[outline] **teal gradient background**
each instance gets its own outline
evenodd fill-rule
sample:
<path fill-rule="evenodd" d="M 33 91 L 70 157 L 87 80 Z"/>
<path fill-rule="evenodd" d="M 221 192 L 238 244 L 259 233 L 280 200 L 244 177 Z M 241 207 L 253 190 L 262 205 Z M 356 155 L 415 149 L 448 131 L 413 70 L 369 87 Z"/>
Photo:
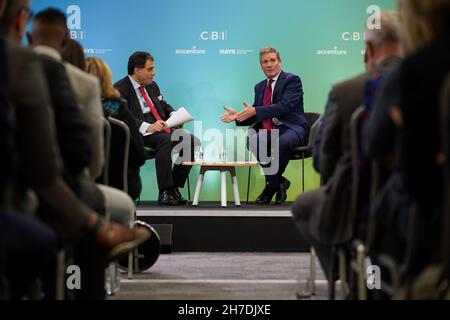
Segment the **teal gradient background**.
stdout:
<path fill-rule="evenodd" d="M 269 44 L 280 50 L 284 71 L 298 74 L 303 81 L 305 111 L 323 113 L 329 89 L 335 83 L 363 71 L 363 54 L 364 44 L 362 38 L 366 19 L 370 16 L 366 9 L 371 5 L 377 5 L 383 10 L 395 9 L 395 0 L 277 0 L 167 0 L 163 1 L 145 0 L 112 1 L 107 0 L 34 0 L 32 7 L 34 12 L 50 6 L 59 8 L 65 12 L 68 6 L 74 4 L 81 8 L 81 29 L 86 37 L 80 40 L 89 55 L 99 56 L 111 66 L 114 82 L 125 76 L 128 57 L 132 52 L 139 50 L 150 51 L 154 57 L 157 74 L 156 79 L 166 100 L 176 109 L 182 106 L 186 107 L 196 119 L 202 121 L 203 131 L 215 128 L 225 133 L 225 129 L 235 128 L 234 124 L 222 124 L 219 119 L 225 105 L 241 110 L 243 101 L 253 102 L 255 84 L 264 79 L 258 60 L 258 49 Z M 148 161 L 141 171 L 143 182 L 142 200 L 153 200 L 157 198 L 156 176 L 153 161 Z M 219 173 L 209 172 L 206 177 L 200 201 L 220 200 Z M 293 200 L 301 191 L 301 161 L 291 161 L 285 175 L 293 183 L 288 193 L 288 200 Z M 254 200 L 262 189 L 264 178 L 258 170 L 252 170 L 250 199 Z M 319 178 L 308 159 L 306 163 L 305 181 L 307 190 L 318 186 Z M 238 169 L 238 176 L 241 198 L 245 199 L 247 184 L 247 169 Z M 204 32 L 226 32 L 227 40 L 202 40 L 200 34 Z M 206 50 L 206 55 L 175 55 L 176 49 L 193 49 Z M 220 55 L 219 49 L 254 50 L 246 55 Z M 334 50 L 347 50 L 347 55 L 318 55 L 316 50 Z M 192 195 L 199 169 L 194 167 L 190 175 Z M 344 32 L 356 33 L 360 36 L 352 41 L 346 41 L 341 37 Z M 231 183 L 229 183 L 228 198 L 232 199 Z M 194 124 L 189 123 L 186 128 L 193 132 Z M 187 197 L 187 186 L 181 192 Z M 103 54 L 99 49 L 107 49 Z"/>

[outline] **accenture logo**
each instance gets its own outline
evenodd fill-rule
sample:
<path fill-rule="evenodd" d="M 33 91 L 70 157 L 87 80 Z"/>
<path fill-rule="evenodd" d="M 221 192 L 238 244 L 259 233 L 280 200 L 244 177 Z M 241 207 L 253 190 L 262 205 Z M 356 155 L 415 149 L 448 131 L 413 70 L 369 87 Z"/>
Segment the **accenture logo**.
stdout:
<path fill-rule="evenodd" d="M 208 50 L 202 49 L 197 49 L 196 46 L 193 46 L 192 49 L 176 49 L 175 52 L 176 55 L 206 55 L 207 51 Z"/>
<path fill-rule="evenodd" d="M 338 48 L 336 45 L 334 48 L 330 49 L 320 49 L 316 50 L 316 54 L 319 55 L 347 55 L 348 53 L 348 51 L 344 49 L 345 50 L 338 49 Z"/>
<path fill-rule="evenodd" d="M 381 8 L 376 5 L 371 5 L 367 7 L 366 12 L 368 16 L 366 22 L 366 28 L 369 30 L 381 29 Z M 346 42 L 344 43 L 353 42 L 364 41 L 366 37 L 366 33 L 362 31 L 345 31 L 340 34 L 340 40 Z M 337 45 L 329 49 L 323 48 L 325 49 L 320 48 L 315 50 L 316 55 L 325 56 L 344 56 L 348 55 L 351 51 L 347 49 L 339 49 Z M 360 54 L 364 55 L 364 50 L 362 50 Z"/>

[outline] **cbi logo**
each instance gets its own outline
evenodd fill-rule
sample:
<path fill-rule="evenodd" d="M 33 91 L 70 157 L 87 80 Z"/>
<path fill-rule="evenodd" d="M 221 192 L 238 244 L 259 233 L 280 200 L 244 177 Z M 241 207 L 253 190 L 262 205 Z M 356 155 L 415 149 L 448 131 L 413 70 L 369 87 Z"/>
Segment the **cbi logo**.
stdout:
<path fill-rule="evenodd" d="M 69 30 L 70 36 L 72 39 L 77 40 L 82 40 L 86 38 L 86 31 L 81 29 L 81 10 L 79 6 L 77 5 L 71 5 L 66 8 L 67 19 L 67 26 Z"/>
<path fill-rule="evenodd" d="M 204 41 L 224 41 L 228 40 L 228 35 L 227 31 L 204 31 L 200 33 L 200 39 Z"/>
<path fill-rule="evenodd" d="M 376 5 L 370 5 L 365 12 L 369 15 L 366 21 L 366 25 L 369 30 L 377 30 L 381 29 L 381 8 Z M 356 31 L 352 32 L 346 31 L 341 34 L 341 39 L 345 41 L 358 41 L 365 40 L 365 32 Z"/>

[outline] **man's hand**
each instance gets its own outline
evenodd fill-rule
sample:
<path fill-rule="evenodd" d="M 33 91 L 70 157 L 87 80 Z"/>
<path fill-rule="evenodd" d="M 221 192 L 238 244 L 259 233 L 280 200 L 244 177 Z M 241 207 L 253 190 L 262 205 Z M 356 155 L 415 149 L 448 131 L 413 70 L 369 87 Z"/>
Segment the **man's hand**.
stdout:
<path fill-rule="evenodd" d="M 160 132 L 164 131 L 167 126 L 165 122 L 162 120 L 158 120 L 152 124 L 147 128 L 147 132 L 151 133 Z"/>
<path fill-rule="evenodd" d="M 220 117 L 221 122 L 228 123 L 233 121 L 236 119 L 236 115 L 239 113 L 237 111 L 229 107 L 225 106 L 224 105 L 224 109 L 228 112 L 224 114 Z"/>
<path fill-rule="evenodd" d="M 245 108 L 237 114 L 235 115 L 235 119 L 240 122 L 244 121 L 251 117 L 256 115 L 256 109 L 252 106 L 245 102 L 243 102 Z"/>

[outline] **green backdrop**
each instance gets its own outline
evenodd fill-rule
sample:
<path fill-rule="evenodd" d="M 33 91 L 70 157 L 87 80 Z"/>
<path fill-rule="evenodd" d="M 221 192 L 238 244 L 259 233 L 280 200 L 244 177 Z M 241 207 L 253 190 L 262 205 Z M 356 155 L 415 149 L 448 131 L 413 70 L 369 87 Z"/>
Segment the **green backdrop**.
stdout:
<path fill-rule="evenodd" d="M 277 0 L 167 0 L 163 1 L 145 0 L 111 1 L 107 0 L 33 0 L 34 12 L 49 6 L 58 7 L 67 13 L 71 36 L 82 43 L 88 56 L 98 56 L 106 60 L 111 67 L 115 81 L 125 76 L 128 56 L 137 49 L 152 52 L 158 73 L 156 79 L 166 100 L 175 108 L 185 106 L 197 120 L 202 121 L 203 132 L 215 128 L 223 132 L 234 125 L 221 123 L 219 119 L 225 104 L 241 110 L 243 101 L 253 102 L 253 86 L 264 78 L 258 59 L 258 48 L 268 45 L 278 48 L 281 53 L 283 70 L 297 74 L 302 78 L 304 92 L 304 108 L 306 112 L 323 112 L 330 85 L 363 71 L 363 33 L 366 19 L 372 14 L 370 6 L 375 5 L 382 9 L 395 9 L 395 0 Z M 148 161 L 142 169 L 143 190 L 141 200 L 156 200 L 157 189 L 154 161 Z M 301 191 L 301 161 L 291 161 L 284 175 L 293 182 L 288 193 L 288 200 L 293 200 Z M 200 201 L 220 200 L 219 172 L 208 172 Z M 262 189 L 264 178 L 258 169 L 252 171 L 250 199 L 254 200 Z M 305 170 L 306 191 L 319 185 L 319 178 L 312 168 L 311 159 L 307 159 Z M 247 169 L 237 169 L 241 198 L 245 199 L 247 183 Z M 194 168 L 190 173 L 191 191 L 193 195 L 199 168 Z M 232 199 L 231 183 L 228 183 L 228 198 Z M 189 123 L 186 128 L 193 131 L 195 124 Z M 186 197 L 187 187 L 182 192 Z"/>

